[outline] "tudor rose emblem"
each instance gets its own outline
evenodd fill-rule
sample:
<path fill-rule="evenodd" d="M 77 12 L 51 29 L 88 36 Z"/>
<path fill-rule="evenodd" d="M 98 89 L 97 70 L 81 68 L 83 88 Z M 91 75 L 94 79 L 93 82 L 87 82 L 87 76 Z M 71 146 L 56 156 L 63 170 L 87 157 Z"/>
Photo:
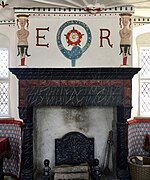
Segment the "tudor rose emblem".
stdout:
<path fill-rule="evenodd" d="M 71 60 L 71 64 L 73 68 L 76 64 L 76 60 L 80 58 L 85 51 L 89 48 L 92 39 L 91 32 L 88 26 L 83 22 L 75 20 L 70 20 L 72 21 L 68 21 L 61 25 L 57 33 L 57 44 L 62 54 L 67 58 Z"/>

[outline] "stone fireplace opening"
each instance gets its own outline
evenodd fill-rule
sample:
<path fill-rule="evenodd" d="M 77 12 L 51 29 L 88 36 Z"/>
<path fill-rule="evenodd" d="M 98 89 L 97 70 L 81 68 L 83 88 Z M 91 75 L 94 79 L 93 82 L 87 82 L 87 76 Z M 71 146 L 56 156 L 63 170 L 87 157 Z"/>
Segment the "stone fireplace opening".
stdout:
<path fill-rule="evenodd" d="M 113 112 L 115 108 L 116 113 L 113 113 L 114 119 L 113 126 L 115 133 L 116 137 L 115 148 L 115 155 L 116 166 L 115 170 L 118 178 L 123 179 L 128 179 L 128 170 L 127 157 L 128 153 L 127 144 L 127 119 L 129 119 L 131 114 L 132 104 L 132 100 L 131 96 L 132 90 L 132 78 L 141 68 L 105 68 L 10 68 L 10 70 L 19 80 L 19 115 L 22 120 L 23 118 L 24 124 L 23 133 L 22 156 L 21 179 L 33 179 L 34 161 L 35 163 L 33 152 L 35 133 L 33 130 L 36 125 L 36 120 L 34 112 L 36 108 L 38 113 L 42 107 L 51 107 L 50 109 L 55 107 L 60 108 L 68 107 L 72 109 L 75 107 L 79 110 L 77 111 L 82 118 L 81 112 L 83 111 L 83 106 L 85 109 L 91 107 L 96 109 L 99 107 L 105 108 L 106 107 L 113 107 Z M 87 131 L 86 121 L 83 123 L 85 127 L 82 129 L 79 122 L 76 125 L 79 131 Z M 65 122 L 66 121 L 72 120 L 65 118 Z M 79 121 L 76 117 L 76 122 Z M 75 109 L 71 111 L 74 113 Z M 85 111 L 85 118 L 87 113 Z M 40 120 L 43 121 L 43 118 Z M 92 111 L 91 109 L 88 111 Z M 68 116 L 70 116 L 71 112 Z"/>
<path fill-rule="evenodd" d="M 111 107 L 83 107 L 52 106 L 48 107 L 34 108 L 33 135 L 33 149 L 34 171 L 41 172 L 43 165 L 43 159 L 50 159 L 51 163 L 51 168 L 53 169 L 55 165 L 55 139 L 60 138 L 67 133 L 73 131 L 80 132 L 88 137 L 94 137 L 94 147 L 95 151 L 94 153 L 94 157 L 99 159 L 101 165 L 103 162 L 106 149 L 106 144 L 109 131 L 112 130 L 112 123 L 114 119 L 115 108 Z"/>

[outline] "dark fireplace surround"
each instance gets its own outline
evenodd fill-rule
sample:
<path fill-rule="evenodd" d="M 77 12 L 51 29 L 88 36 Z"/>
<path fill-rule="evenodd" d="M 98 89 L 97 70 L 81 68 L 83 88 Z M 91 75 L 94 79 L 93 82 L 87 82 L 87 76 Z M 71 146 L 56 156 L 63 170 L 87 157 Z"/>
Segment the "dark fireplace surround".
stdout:
<path fill-rule="evenodd" d="M 23 133 L 22 156 L 21 179 L 33 179 L 33 107 L 56 106 L 75 106 L 79 107 L 96 106 L 107 106 L 116 107 L 117 111 L 116 128 L 117 139 L 116 146 L 116 171 L 118 178 L 123 179 L 127 179 L 128 173 L 128 167 L 127 158 L 128 154 L 127 145 L 127 119 L 129 119 L 131 114 L 132 104 L 132 79 L 135 74 L 141 69 L 139 68 L 130 68 L 132 67 L 122 68 L 121 67 L 115 68 L 104 67 L 102 68 L 10 68 L 10 71 L 18 78 L 19 82 L 19 117 L 24 121 Z"/>

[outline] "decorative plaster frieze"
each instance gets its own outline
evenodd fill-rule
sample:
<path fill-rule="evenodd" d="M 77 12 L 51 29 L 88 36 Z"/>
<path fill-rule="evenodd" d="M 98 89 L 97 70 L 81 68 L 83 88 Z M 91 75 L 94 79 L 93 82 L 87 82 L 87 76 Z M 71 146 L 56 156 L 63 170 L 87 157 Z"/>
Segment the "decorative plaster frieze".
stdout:
<path fill-rule="evenodd" d="M 8 21 L 4 20 L 6 21 L 0 21 L 0 25 L 4 25 L 8 24 L 9 25 L 13 25 L 14 27 L 15 23 L 15 20 Z"/>
<path fill-rule="evenodd" d="M 132 6 L 119 6 L 121 7 L 103 8 L 98 8 L 100 9 L 92 12 L 87 11 L 85 8 L 14 8 L 14 10 L 15 14 L 22 13 L 27 13 L 31 16 L 72 16 L 106 16 L 117 15 L 119 13 L 126 13 L 128 12 L 133 13 L 134 11 L 134 7 Z M 15 16 L 14 19 L 9 21 L 5 20 L 6 21 L 0 21 L 0 25 L 7 24 L 11 25 L 12 23 L 14 26 L 15 22 Z"/>
<path fill-rule="evenodd" d="M 145 25 L 150 24 L 150 18 L 148 17 L 134 17 L 133 19 L 133 23 L 134 27 L 142 26 Z"/>
<path fill-rule="evenodd" d="M 91 13 L 89 14 L 109 13 L 117 13 L 130 12 L 134 12 L 134 10 L 133 6 L 120 6 L 120 7 L 104 8 L 99 8 L 99 10 L 95 10 L 95 13 L 94 10 L 91 12 L 88 11 L 84 8 L 16 8 L 14 9 L 15 13 L 36 13 L 34 14 L 39 13 L 37 14 L 41 13 L 48 14 L 46 13 L 51 14 L 75 14 L 73 13 L 78 14 L 84 14 Z"/>

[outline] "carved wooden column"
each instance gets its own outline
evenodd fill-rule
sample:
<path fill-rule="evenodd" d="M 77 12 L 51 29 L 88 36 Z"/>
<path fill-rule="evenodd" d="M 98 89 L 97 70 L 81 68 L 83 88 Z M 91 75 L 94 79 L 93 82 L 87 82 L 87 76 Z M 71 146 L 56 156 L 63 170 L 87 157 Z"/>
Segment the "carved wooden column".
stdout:
<path fill-rule="evenodd" d="M 24 107 L 19 107 L 19 116 L 21 120 L 22 118 L 24 123 L 23 130 L 23 134 L 22 151 L 22 157 L 21 176 L 21 180 L 32 180 L 33 178 L 33 121 L 32 123 L 33 110 L 30 106 L 30 108 Z"/>
<path fill-rule="evenodd" d="M 131 111 L 132 107 L 128 107 L 120 106 L 118 107 L 117 108 L 117 141 L 116 158 L 117 162 L 116 167 L 117 173 L 117 177 L 121 179 L 127 179 L 129 178 L 128 167 L 127 159 L 128 153 L 127 136 L 127 119 L 129 119 L 131 114 Z"/>

